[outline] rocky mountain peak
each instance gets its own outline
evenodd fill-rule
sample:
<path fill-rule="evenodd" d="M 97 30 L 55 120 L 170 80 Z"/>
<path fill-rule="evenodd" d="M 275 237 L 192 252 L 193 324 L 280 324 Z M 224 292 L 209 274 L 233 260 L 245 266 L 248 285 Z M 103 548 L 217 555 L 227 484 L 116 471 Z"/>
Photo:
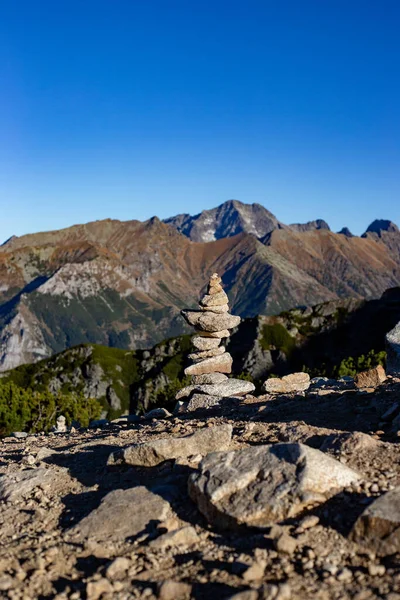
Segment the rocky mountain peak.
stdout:
<path fill-rule="evenodd" d="M 260 204 L 245 204 L 237 200 L 230 200 L 215 208 L 203 211 L 195 216 L 187 214 L 182 214 L 166 219 L 164 222 L 173 226 L 181 233 L 196 242 L 208 242 L 236 235 L 240 233 L 248 233 L 260 238 L 276 229 L 284 227 L 273 214 Z"/>
<path fill-rule="evenodd" d="M 379 237 L 383 231 L 391 233 L 399 233 L 400 230 L 396 224 L 389 220 L 381 219 L 376 219 L 370 224 L 365 233 L 376 233 Z"/>
<path fill-rule="evenodd" d="M 350 231 L 348 227 L 343 227 L 338 233 L 338 234 L 343 235 L 350 238 L 355 236 L 353 235 L 351 231 Z"/>

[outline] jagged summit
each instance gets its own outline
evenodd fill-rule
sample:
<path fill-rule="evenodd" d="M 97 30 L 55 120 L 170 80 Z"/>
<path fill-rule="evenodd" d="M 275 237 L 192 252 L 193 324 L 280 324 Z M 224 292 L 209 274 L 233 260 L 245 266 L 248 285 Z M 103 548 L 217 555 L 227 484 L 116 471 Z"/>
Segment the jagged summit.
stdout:
<path fill-rule="evenodd" d="M 374 233 L 380 236 L 382 232 L 399 233 L 399 229 L 397 225 L 390 220 L 380 219 L 375 219 L 369 226 L 366 231 L 364 235 L 368 233 Z"/>
<path fill-rule="evenodd" d="M 289 226 L 292 230 L 296 231 L 301 232 L 316 230 L 322 230 L 322 229 L 330 231 L 330 227 L 326 221 L 322 219 L 318 219 L 302 224 L 296 223 Z"/>
<path fill-rule="evenodd" d="M 175 227 L 178 231 L 196 242 L 207 242 L 234 236 L 240 233 L 248 233 L 260 238 L 272 231 L 284 227 L 273 214 L 260 204 L 245 204 L 237 200 L 230 200 L 213 209 L 203 211 L 197 215 L 181 214 L 164 220 L 164 222 Z"/>
<path fill-rule="evenodd" d="M 348 227 L 343 227 L 338 233 L 338 234 L 343 235 L 350 238 L 354 236 Z"/>

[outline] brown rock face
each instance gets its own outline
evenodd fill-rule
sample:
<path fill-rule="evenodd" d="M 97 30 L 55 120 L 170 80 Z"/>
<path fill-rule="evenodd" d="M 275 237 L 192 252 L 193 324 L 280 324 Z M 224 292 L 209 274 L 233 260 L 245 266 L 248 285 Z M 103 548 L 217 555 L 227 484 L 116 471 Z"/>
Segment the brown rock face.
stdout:
<path fill-rule="evenodd" d="M 386 380 L 386 374 L 384 368 L 380 365 L 376 367 L 360 373 L 355 376 L 354 381 L 356 387 L 360 389 L 365 388 L 374 388 L 378 386 Z"/>

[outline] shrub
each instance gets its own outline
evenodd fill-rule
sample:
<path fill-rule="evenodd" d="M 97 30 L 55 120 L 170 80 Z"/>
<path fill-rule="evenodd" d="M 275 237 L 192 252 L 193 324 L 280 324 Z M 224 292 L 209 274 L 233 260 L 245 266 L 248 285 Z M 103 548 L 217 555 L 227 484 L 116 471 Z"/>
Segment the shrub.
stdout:
<path fill-rule="evenodd" d="M 288 358 L 295 348 L 296 344 L 295 340 L 290 335 L 286 329 L 282 324 L 277 323 L 272 325 L 264 325 L 262 329 L 262 335 L 260 341 L 261 347 L 265 350 L 276 349 L 282 351 Z"/>
<path fill-rule="evenodd" d="M 66 417 L 66 421 L 69 426 L 73 420 L 79 421 L 83 426 L 87 426 L 90 420 L 100 417 L 101 412 L 101 405 L 96 399 L 86 399 L 82 394 L 72 393 L 63 394 L 59 393 L 55 395 L 47 391 L 40 392 L 29 389 L 24 389 L 11 382 L 0 382 L 0 435 L 6 435 L 15 430 L 20 430 L 32 432 L 47 431 L 54 425 L 58 416 L 62 414 Z"/>

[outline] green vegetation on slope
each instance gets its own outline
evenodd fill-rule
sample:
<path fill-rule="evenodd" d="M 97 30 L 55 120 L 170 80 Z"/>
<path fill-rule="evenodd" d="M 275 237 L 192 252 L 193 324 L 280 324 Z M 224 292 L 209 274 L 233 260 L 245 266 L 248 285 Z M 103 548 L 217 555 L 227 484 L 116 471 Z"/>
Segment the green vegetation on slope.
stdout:
<path fill-rule="evenodd" d="M 263 349 L 266 350 L 274 349 L 282 351 L 289 358 L 296 345 L 295 339 L 290 335 L 285 327 L 279 323 L 271 325 L 264 325 L 262 329 L 262 334 L 260 340 L 260 344 Z"/>
<path fill-rule="evenodd" d="M 101 405 L 95 399 L 88 399 L 80 394 L 53 394 L 47 391 L 43 392 L 34 391 L 30 388 L 24 389 L 11 382 L 0 381 L 0 435 L 6 435 L 13 431 L 28 431 L 33 433 L 43 431 L 47 432 L 54 426 L 59 415 L 65 415 L 68 426 L 74 421 L 79 421 L 82 426 L 87 426 L 92 419 L 98 418 L 101 412 Z"/>

